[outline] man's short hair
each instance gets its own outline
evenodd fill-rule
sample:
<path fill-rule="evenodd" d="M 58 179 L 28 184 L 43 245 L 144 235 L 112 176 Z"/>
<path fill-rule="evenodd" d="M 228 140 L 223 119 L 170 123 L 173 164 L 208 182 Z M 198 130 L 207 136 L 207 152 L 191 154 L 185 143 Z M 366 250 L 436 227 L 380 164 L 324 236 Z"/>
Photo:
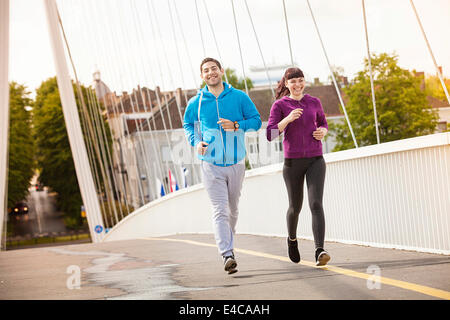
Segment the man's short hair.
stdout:
<path fill-rule="evenodd" d="M 213 62 L 217 65 L 219 69 L 222 69 L 221 65 L 219 61 L 213 58 L 208 57 L 204 59 L 203 59 L 202 63 L 201 61 L 200 70 L 202 74 L 202 67 L 205 63 L 213 61 L 211 62 Z"/>

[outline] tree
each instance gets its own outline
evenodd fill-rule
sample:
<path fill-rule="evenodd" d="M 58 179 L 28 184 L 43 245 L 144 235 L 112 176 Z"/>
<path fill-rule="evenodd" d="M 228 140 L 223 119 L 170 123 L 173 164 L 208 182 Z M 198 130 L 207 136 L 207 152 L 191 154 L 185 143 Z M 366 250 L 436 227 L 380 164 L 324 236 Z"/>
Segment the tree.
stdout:
<path fill-rule="evenodd" d="M 70 147 L 56 79 L 56 76 L 43 82 L 37 90 L 36 99 L 34 105 L 34 116 L 33 120 L 35 131 L 35 139 L 37 147 L 37 163 L 40 170 L 39 180 L 57 193 L 57 206 L 64 214 L 64 220 L 67 227 L 72 228 L 77 228 L 82 222 L 80 214 L 82 202 L 74 165 Z"/>
<path fill-rule="evenodd" d="M 25 199 L 28 194 L 28 190 L 33 173 L 33 168 L 34 148 L 31 130 L 31 118 L 30 111 L 25 110 L 27 106 L 31 106 L 32 100 L 28 97 L 29 93 L 25 86 L 12 82 L 9 86 L 10 108 L 9 146 L 8 195 L 8 207 L 13 207 L 19 201 Z"/>
<path fill-rule="evenodd" d="M 438 76 L 430 76 L 425 79 L 425 91 L 427 95 L 432 96 L 442 101 L 443 101 L 447 102 L 447 98 L 444 91 L 440 80 Z M 443 78 L 444 82 L 448 92 L 450 93 L 450 79 Z"/>
<path fill-rule="evenodd" d="M 381 142 L 386 142 L 434 133 L 438 117 L 436 113 L 428 104 L 425 93 L 420 88 L 420 79 L 415 77 L 413 73 L 398 66 L 398 56 L 394 54 L 381 53 L 380 55 L 372 54 L 372 65 L 380 138 Z M 350 85 L 343 90 L 348 100 L 345 106 L 359 146 L 371 145 L 377 142 L 375 129 L 368 61 L 366 58 L 364 64 L 364 70 L 360 71 Z M 354 147 L 353 141 L 346 122 L 339 124 L 330 125 L 330 131 L 336 136 L 337 144 L 333 151 L 343 150 Z"/>
<path fill-rule="evenodd" d="M 38 166 L 41 170 L 39 179 L 57 193 L 57 202 L 58 206 L 64 214 L 64 220 L 67 227 L 76 229 L 82 225 L 81 210 L 82 200 L 75 169 L 60 99 L 56 78 L 54 77 L 44 81 L 37 90 L 34 119 L 35 129 L 35 136 L 38 152 Z M 92 89 L 80 85 L 86 107 L 93 126 L 93 130 L 101 134 L 100 124 L 92 117 L 94 107 L 102 109 L 102 105 L 97 105 L 95 94 Z M 84 116 L 78 91 L 74 83 L 73 85 L 84 141 L 88 149 L 97 138 L 87 133 L 88 129 L 82 120 Z M 109 128 L 103 116 L 97 115 L 104 125 L 110 153 L 112 150 L 112 140 Z M 94 159 L 91 165 L 95 166 L 97 171 L 100 172 L 100 164 L 97 153 L 93 152 Z M 99 180 L 100 193 L 105 193 L 105 184 L 100 174 Z M 98 152 L 104 157 L 101 148 L 97 148 Z M 110 171 L 113 169 L 108 167 L 104 169 Z M 115 199 L 109 199 L 112 204 Z"/>
<path fill-rule="evenodd" d="M 225 71 L 226 74 L 228 79 L 228 83 L 232 85 L 235 89 L 245 90 L 245 83 L 246 81 L 248 91 L 254 87 L 251 79 L 247 77 L 246 76 L 245 81 L 244 83 L 244 78 L 238 78 L 234 69 L 226 68 Z M 225 81 L 225 76 L 223 78 Z"/>
<path fill-rule="evenodd" d="M 338 85 L 339 85 L 342 81 L 343 83 L 344 73 L 345 75 L 344 68 L 340 66 L 334 66 L 333 64 L 332 68 L 334 77 Z M 327 79 L 330 83 L 333 83 L 333 78 L 330 74 Z"/>
<path fill-rule="evenodd" d="M 228 83 L 232 85 L 235 89 L 245 90 L 245 83 L 243 78 L 239 78 L 236 74 L 236 70 L 229 68 L 225 68 L 225 73 L 228 79 Z M 246 81 L 248 90 L 249 90 L 254 87 L 252 80 L 246 76 L 245 81 Z M 207 84 L 203 81 L 201 85 L 201 89 L 202 88 Z M 223 81 L 226 81 L 225 75 L 222 77 Z"/>

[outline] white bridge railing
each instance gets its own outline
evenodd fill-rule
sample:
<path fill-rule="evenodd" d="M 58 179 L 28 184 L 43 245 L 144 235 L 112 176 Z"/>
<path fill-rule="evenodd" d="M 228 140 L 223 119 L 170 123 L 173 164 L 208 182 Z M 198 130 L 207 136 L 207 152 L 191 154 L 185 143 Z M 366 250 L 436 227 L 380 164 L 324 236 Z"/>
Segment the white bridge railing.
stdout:
<path fill-rule="evenodd" d="M 445 254 L 450 254 L 450 133 L 441 133 L 338 152 L 324 155 L 327 165 L 324 200 L 324 207 L 326 223 L 326 241 Z M 201 184 L 166 196 L 139 209 L 123 220 L 106 235 L 104 241 L 128 239 L 184 233 L 212 233 L 211 206 L 205 190 Z M 240 215 L 237 227 L 238 233 L 278 236 L 286 236 L 286 213 L 288 200 L 282 174 L 282 163 L 247 171 L 240 203 Z M 298 238 L 312 239 L 311 214 L 309 209 L 305 182 L 305 195 L 298 228 Z"/>

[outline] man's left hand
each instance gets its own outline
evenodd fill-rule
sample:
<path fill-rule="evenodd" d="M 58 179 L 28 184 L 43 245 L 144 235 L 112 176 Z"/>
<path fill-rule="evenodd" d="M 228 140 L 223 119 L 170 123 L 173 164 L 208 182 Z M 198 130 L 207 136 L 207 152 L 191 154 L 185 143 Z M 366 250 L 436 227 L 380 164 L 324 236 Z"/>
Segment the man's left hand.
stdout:
<path fill-rule="evenodd" d="M 234 124 L 235 123 L 227 119 L 219 118 L 221 120 L 217 122 L 217 123 L 221 125 L 224 130 L 224 131 L 231 132 L 235 131 Z"/>

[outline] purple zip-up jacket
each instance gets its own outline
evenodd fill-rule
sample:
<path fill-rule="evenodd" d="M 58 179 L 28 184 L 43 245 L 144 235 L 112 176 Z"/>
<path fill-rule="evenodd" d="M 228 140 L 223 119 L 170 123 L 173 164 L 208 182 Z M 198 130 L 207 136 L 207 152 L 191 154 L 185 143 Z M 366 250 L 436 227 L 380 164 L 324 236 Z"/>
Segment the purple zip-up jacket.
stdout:
<path fill-rule="evenodd" d="M 271 109 L 266 132 L 267 139 L 271 141 L 280 135 L 278 128 L 278 123 L 288 116 L 292 110 L 299 108 L 303 108 L 303 114 L 299 119 L 295 120 L 287 125 L 284 131 L 284 136 L 283 145 L 285 158 L 307 158 L 319 156 L 323 154 L 321 141 L 314 138 L 312 134 L 317 128 L 322 127 L 328 130 L 328 126 L 323 108 L 319 99 L 315 97 L 305 94 L 303 98 L 299 101 L 286 96 L 274 102 Z"/>

